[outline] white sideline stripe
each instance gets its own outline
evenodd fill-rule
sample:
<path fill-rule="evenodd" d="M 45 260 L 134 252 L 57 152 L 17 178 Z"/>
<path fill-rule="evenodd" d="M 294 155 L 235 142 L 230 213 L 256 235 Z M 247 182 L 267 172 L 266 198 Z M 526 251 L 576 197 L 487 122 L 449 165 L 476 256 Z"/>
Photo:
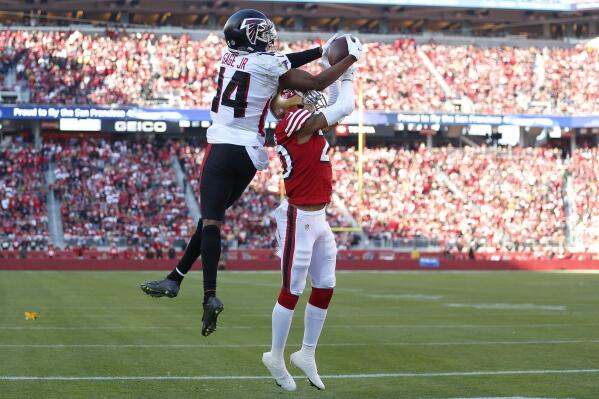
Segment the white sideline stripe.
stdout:
<path fill-rule="evenodd" d="M 318 347 L 365 347 L 388 346 L 463 346 L 524 345 L 546 345 L 569 344 L 599 343 L 599 339 L 595 340 L 560 340 L 526 341 L 475 341 L 453 342 L 399 342 L 345 343 L 320 343 Z M 0 344 L 0 348 L 48 348 L 52 349 L 71 348 L 233 348 L 270 347 L 270 344 Z"/>
<path fill-rule="evenodd" d="M 582 324 L 576 323 L 552 323 L 538 324 L 527 324 L 429 324 L 386 324 L 382 325 L 362 324 L 328 324 L 326 329 L 347 328 L 353 329 L 360 328 L 397 328 L 450 329 L 454 328 L 458 329 L 465 328 L 530 328 L 553 327 L 565 327 L 598 326 L 599 323 L 586 323 Z M 197 330 L 197 327 L 187 326 L 168 327 L 166 326 L 110 326 L 85 327 L 45 326 L 0 326 L 0 330 L 24 330 L 28 331 L 45 330 L 162 330 L 167 329 L 171 330 L 174 328 L 181 330 Z M 252 326 L 232 325 L 230 326 L 219 326 L 219 329 L 271 329 L 271 325 L 261 326 Z"/>
<path fill-rule="evenodd" d="M 438 300 L 444 297 L 440 295 L 433 295 L 411 294 L 364 294 L 363 296 L 375 299 L 402 299 L 425 300 Z"/>
<path fill-rule="evenodd" d="M 525 304 L 494 303 L 467 304 L 456 303 L 450 303 L 443 305 L 447 307 L 460 308 L 490 309 L 497 309 L 520 310 L 543 310 L 558 311 L 562 311 L 566 310 L 566 306 L 562 305 L 540 305 L 527 303 Z"/>
<path fill-rule="evenodd" d="M 599 369 L 558 369 L 556 370 L 521 370 L 487 371 L 452 372 L 408 373 L 403 372 L 393 373 L 353 374 L 344 374 L 322 375 L 321 378 L 332 379 L 359 379 L 392 378 L 435 377 L 490 376 L 515 375 L 534 375 L 557 374 L 576 374 L 599 373 Z M 139 380 L 143 381 L 152 380 L 204 380 L 208 381 L 217 380 L 269 380 L 273 377 L 263 375 L 245 376 L 239 375 L 217 376 L 208 376 L 204 375 L 202 376 L 0 376 L 0 381 L 33 381 L 37 380 L 52 381 L 106 381 L 129 380 Z M 293 378 L 303 378 L 303 376 L 296 376 Z"/>

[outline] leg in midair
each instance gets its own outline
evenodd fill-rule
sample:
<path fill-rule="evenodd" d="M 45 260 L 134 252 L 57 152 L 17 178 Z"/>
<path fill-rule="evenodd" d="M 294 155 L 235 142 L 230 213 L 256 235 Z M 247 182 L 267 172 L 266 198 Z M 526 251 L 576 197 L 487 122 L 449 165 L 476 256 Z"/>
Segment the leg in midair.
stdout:
<path fill-rule="evenodd" d="M 188 244 L 183 255 L 176 266 L 167 277 L 170 280 L 176 281 L 180 285 L 186 274 L 192 267 L 194 262 L 197 260 L 201 253 L 201 248 L 203 225 L 203 220 L 200 218 L 195 231 Z"/>
<path fill-rule="evenodd" d="M 154 297 L 161 297 L 165 296 L 172 297 L 176 297 L 178 293 L 181 283 L 187 273 L 200 255 L 201 248 L 202 228 L 203 222 L 200 218 L 196 229 L 189 242 L 182 257 L 174 269 L 167 275 L 165 279 L 147 282 L 141 285 L 141 289 L 147 294 Z"/>
<path fill-rule="evenodd" d="M 201 187 L 201 201 L 203 220 L 203 224 L 201 244 L 201 254 L 203 267 L 204 287 L 204 293 L 202 325 L 202 335 L 207 336 L 214 332 L 218 315 L 224 310 L 222 302 L 216 297 L 217 279 L 217 273 L 221 252 L 221 228 L 226 210 L 240 197 L 255 175 L 256 171 L 244 147 L 227 145 L 223 148 L 217 150 L 214 162 L 207 161 Z M 240 151 L 242 156 L 237 156 L 236 151 Z M 222 153 L 221 149 L 228 149 Z"/>
<path fill-rule="evenodd" d="M 224 308 L 222 303 L 216 296 L 217 274 L 218 264 L 221 252 L 221 242 L 220 229 L 222 222 L 215 220 L 211 220 L 205 219 L 202 234 L 201 254 L 202 258 L 204 286 L 204 297 L 203 304 L 204 312 L 202 320 L 202 335 L 207 336 L 211 334 L 216 328 L 216 324 L 217 318 Z"/>

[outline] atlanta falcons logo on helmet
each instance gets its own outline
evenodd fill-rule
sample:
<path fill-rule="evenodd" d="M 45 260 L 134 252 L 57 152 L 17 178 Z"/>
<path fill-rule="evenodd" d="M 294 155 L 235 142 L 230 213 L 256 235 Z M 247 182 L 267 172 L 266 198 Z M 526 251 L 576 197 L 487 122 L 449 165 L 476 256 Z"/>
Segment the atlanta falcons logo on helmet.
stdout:
<path fill-rule="evenodd" d="M 250 43 L 255 46 L 256 44 L 256 39 L 267 44 L 271 44 L 276 38 L 276 31 L 274 25 L 271 21 L 267 19 L 257 18 L 245 18 L 241 24 L 240 29 L 245 29 L 245 33 Z"/>
<path fill-rule="evenodd" d="M 258 18 L 247 18 L 242 21 L 240 28 L 242 29 L 245 28 L 245 34 L 247 35 L 248 39 L 252 44 L 256 45 L 256 39 L 258 36 L 258 28 L 262 28 L 262 30 L 265 30 L 268 24 L 265 20 Z"/>

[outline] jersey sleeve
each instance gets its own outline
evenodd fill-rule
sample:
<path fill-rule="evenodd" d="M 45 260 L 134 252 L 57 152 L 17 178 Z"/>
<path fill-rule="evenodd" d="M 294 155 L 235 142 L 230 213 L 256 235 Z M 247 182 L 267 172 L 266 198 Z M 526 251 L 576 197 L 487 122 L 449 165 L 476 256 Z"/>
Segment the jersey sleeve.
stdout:
<path fill-rule="evenodd" d="M 313 114 L 306 110 L 302 109 L 297 109 L 287 114 L 277 125 L 275 129 L 275 139 L 278 144 L 283 144 L 283 145 L 291 139 L 294 133 L 297 133 L 303 127 L 305 123 L 309 118 Z"/>
<path fill-rule="evenodd" d="M 291 68 L 291 64 L 287 56 L 281 53 L 261 53 L 261 65 L 264 73 L 270 76 L 277 78 L 282 75 L 286 72 Z"/>
<path fill-rule="evenodd" d="M 284 132 L 287 137 L 291 137 L 294 133 L 298 132 L 302 128 L 304 124 L 312 114 L 312 113 L 304 109 L 297 109 L 289 114 L 287 118 L 287 123 L 285 127 Z"/>

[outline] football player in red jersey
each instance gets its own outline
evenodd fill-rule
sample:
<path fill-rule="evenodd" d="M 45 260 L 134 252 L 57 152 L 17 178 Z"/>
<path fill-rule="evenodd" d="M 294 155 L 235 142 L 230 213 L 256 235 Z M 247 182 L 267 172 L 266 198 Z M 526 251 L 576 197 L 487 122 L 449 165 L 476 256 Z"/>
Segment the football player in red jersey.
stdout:
<path fill-rule="evenodd" d="M 334 235 L 326 219 L 325 208 L 331 200 L 332 190 L 332 170 L 328 153 L 329 145 L 321 130 L 334 125 L 342 118 L 352 113 L 354 109 L 354 96 L 352 84 L 353 71 L 349 70 L 342 75 L 339 89 L 336 81 L 332 86 L 328 107 L 321 93 L 311 91 L 303 93 L 286 90 L 279 93 L 272 102 L 271 111 L 280 120 L 275 130 L 276 147 L 282 164 L 287 199 L 275 211 L 277 226 L 278 254 L 281 259 L 282 277 L 282 288 L 272 314 L 272 346 L 270 351 L 263 354 L 263 362 L 281 388 L 288 391 L 296 390 L 296 384 L 286 368 L 284 358 L 284 350 L 295 307 L 309 276 L 311 281 L 312 290 L 305 312 L 305 325 L 302 349 L 291 355 L 291 362 L 307 376 L 312 386 L 321 389 L 325 387 L 318 374 L 315 359 L 315 349 L 322 330 L 335 284 L 336 246 Z"/>

